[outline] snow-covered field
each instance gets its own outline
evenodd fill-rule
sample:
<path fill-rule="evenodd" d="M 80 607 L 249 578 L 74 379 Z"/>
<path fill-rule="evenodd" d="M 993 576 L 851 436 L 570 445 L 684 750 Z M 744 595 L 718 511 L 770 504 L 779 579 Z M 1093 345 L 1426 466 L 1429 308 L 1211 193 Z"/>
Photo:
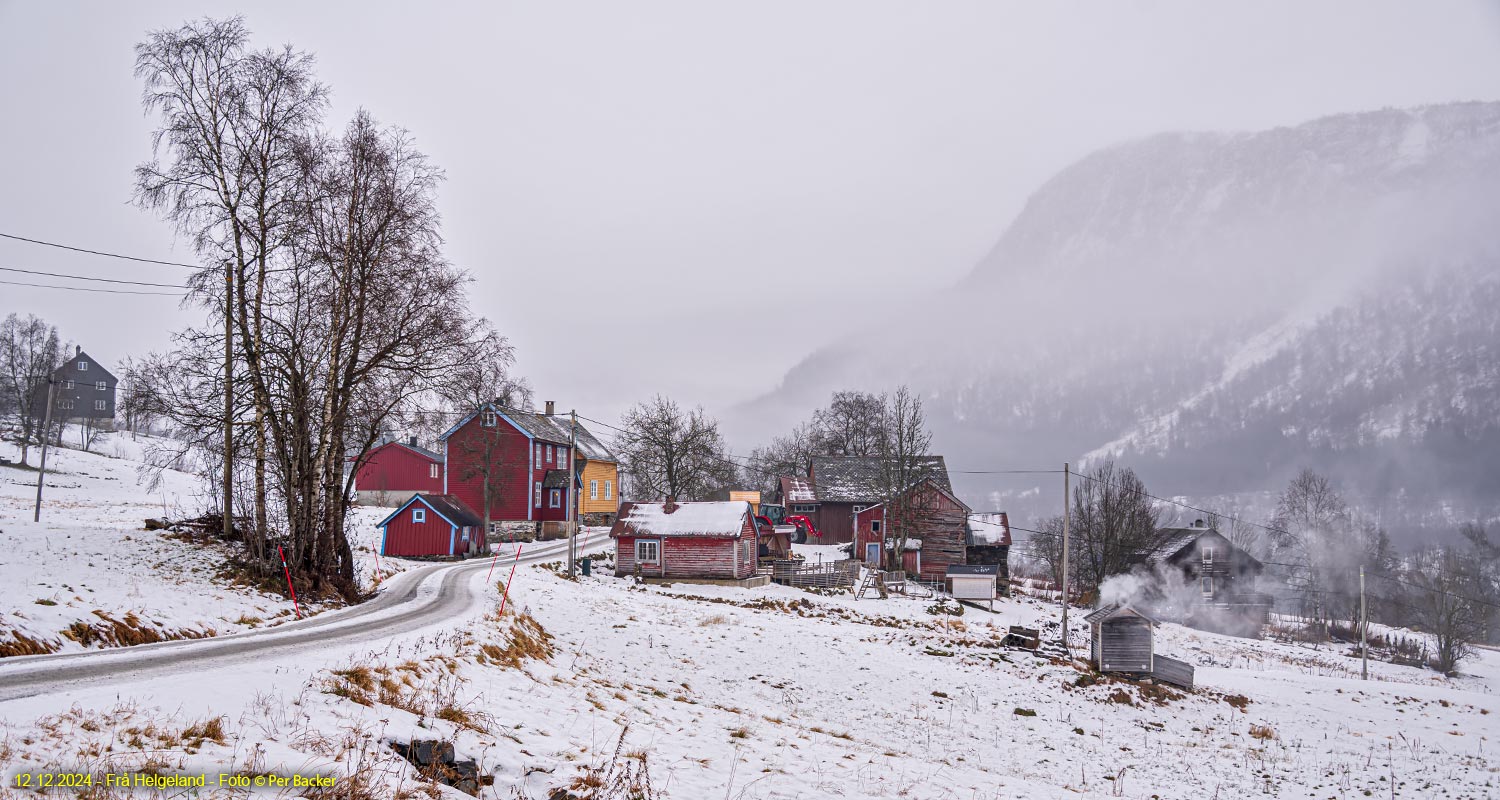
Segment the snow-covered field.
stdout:
<path fill-rule="evenodd" d="M 179 518 L 197 513 L 202 507 L 193 476 L 167 469 L 153 492 L 138 469 L 145 443 L 117 433 L 96 446 L 97 453 L 65 449 L 50 451 L 41 522 L 33 522 L 37 472 L 0 467 L 0 585 L 6 588 L 0 610 L 0 649 L 29 649 L 20 637 L 44 650 L 63 652 L 141 641 L 208 636 L 277 625 L 293 617 L 292 605 L 282 596 L 235 585 L 219 577 L 228 550 L 213 544 L 188 541 L 172 533 L 144 530 L 145 518 Z M 353 541 L 364 581 L 374 579 L 373 537 Z M 362 530 L 371 529 L 383 510 L 356 508 Z M 9 442 L 0 443 L 0 457 L 18 461 L 19 449 Z M 385 575 L 401 568 L 400 562 L 381 562 Z M 303 613 L 314 614 L 325 608 L 317 603 L 304 605 Z M 35 468 L 39 455 L 34 449 L 27 460 Z"/>
<path fill-rule="evenodd" d="M 478 569 L 466 584 L 475 597 L 464 612 L 411 632 L 354 644 L 302 648 L 172 678 L 138 678 L 0 703 L 0 759 L 11 773 L 66 766 L 103 770 L 325 772 L 343 777 L 339 797 L 463 797 L 451 788 L 425 785 L 388 746 L 391 741 L 444 739 L 495 777 L 483 798 L 549 798 L 564 785 L 580 797 L 628 796 L 589 791 L 613 784 L 652 788 L 639 796 L 679 798 L 1221 798 L 1500 797 L 1500 764 L 1492 755 L 1500 729 L 1500 653 L 1485 651 L 1452 681 L 1418 669 L 1374 663 L 1367 683 L 1343 649 L 1236 639 L 1163 624 L 1157 651 L 1197 663 L 1198 691 L 1183 693 L 1093 677 L 1076 662 L 998 646 L 1007 625 L 1037 626 L 1056 638 L 1056 606 L 1023 597 L 996 603 L 996 614 L 969 608 L 961 617 L 930 613 L 931 599 L 857 599 L 777 587 L 640 586 L 599 569 L 589 578 L 568 581 L 546 566 L 518 568 L 503 618 L 498 613 L 501 589 Z M 172 581 L 188 580 L 204 592 L 192 618 L 184 591 L 176 622 L 218 620 L 259 606 L 240 593 L 207 591 L 212 582 L 181 569 L 136 574 L 139 599 L 116 587 L 117 608 L 146 602 Z M 149 515 L 152 502 L 126 487 L 100 496 L 104 511 L 81 501 L 72 521 L 78 538 L 106 535 L 110 519 Z M 4 485 L 6 556 L 42 530 L 15 524 L 20 490 Z M 28 581 L 6 603 L 26 610 L 42 590 L 6 557 L 4 576 Z M 110 474 L 84 456 L 68 454 L 69 481 L 106 481 Z M 57 598 L 90 597 L 90 573 L 81 569 L 40 579 L 75 582 Z M 80 541 L 75 559 L 102 571 L 110 561 Z M 804 548 L 811 559 L 837 557 L 832 548 Z"/>

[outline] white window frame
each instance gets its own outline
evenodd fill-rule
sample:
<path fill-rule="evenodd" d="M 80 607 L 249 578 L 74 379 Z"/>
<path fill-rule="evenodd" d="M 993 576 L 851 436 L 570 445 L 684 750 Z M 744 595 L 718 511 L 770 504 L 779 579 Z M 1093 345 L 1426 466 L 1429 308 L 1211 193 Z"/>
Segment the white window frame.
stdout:
<path fill-rule="evenodd" d="M 882 520 L 878 519 L 873 519 L 871 522 L 871 532 L 878 535 L 881 531 L 882 525 Z"/>
<path fill-rule="evenodd" d="M 553 445 L 549 444 L 545 446 L 545 461 L 549 463 L 553 462 L 553 452 L 554 450 Z"/>
<path fill-rule="evenodd" d="M 74 379 L 65 379 L 63 382 L 63 388 L 68 390 L 72 390 L 76 388 L 76 383 Z"/>
<path fill-rule="evenodd" d="M 661 539 L 637 539 L 634 544 L 635 563 L 652 564 L 661 564 Z M 648 558 L 643 557 L 643 551 L 648 551 L 652 557 Z"/>
<path fill-rule="evenodd" d="M 439 465 L 435 463 L 430 464 L 429 475 L 430 478 L 435 479 L 439 477 Z"/>
<path fill-rule="evenodd" d="M 590 480 L 589 485 L 589 500 L 599 500 L 599 482 L 596 478 L 595 480 Z"/>
<path fill-rule="evenodd" d="M 534 485 L 534 508 L 542 508 L 542 481 L 536 481 Z"/>
<path fill-rule="evenodd" d="M 72 410 L 74 406 L 72 399 L 64 399 L 59 402 L 59 407 L 64 410 Z"/>
<path fill-rule="evenodd" d="M 498 415 L 492 410 L 486 409 L 481 412 L 481 427 L 494 427 L 497 425 Z"/>
<path fill-rule="evenodd" d="M 1216 548 L 1212 546 L 1206 546 L 1201 549 L 1201 559 L 1205 562 L 1210 562 L 1214 561 L 1216 553 Z"/>
<path fill-rule="evenodd" d="M 535 461 L 539 466 L 543 461 L 542 456 L 543 452 L 543 448 L 542 444 L 538 443 L 535 446 Z"/>
<path fill-rule="evenodd" d="M 77 367 L 78 371 L 87 371 L 90 363 L 85 360 L 80 360 Z"/>
<path fill-rule="evenodd" d="M 562 490 L 557 488 L 552 488 L 548 490 L 548 508 L 562 508 Z"/>
<path fill-rule="evenodd" d="M 559 447 L 557 451 L 557 465 L 559 469 L 568 469 L 568 450 L 563 448 Z"/>
<path fill-rule="evenodd" d="M 426 509 L 424 508 L 417 507 L 412 509 L 412 523 L 425 524 L 426 520 Z"/>
<path fill-rule="evenodd" d="M 1214 595 L 1214 580 L 1213 576 L 1202 576 L 1200 583 L 1200 588 L 1203 596 L 1208 597 Z"/>
<path fill-rule="evenodd" d="M 816 513 L 818 506 L 815 504 L 795 504 L 791 506 L 791 513 L 802 515 L 806 515 Z"/>
<path fill-rule="evenodd" d="M 857 504 L 852 507 L 852 513 L 857 514 L 865 510 L 871 506 L 865 505 L 859 505 Z"/>
<path fill-rule="evenodd" d="M 99 411 L 103 411 L 107 410 L 107 401 L 103 399 L 97 399 L 94 404 L 95 410 Z"/>
<path fill-rule="evenodd" d="M 107 391 L 108 387 L 106 381 L 101 380 L 95 382 L 95 389 L 98 391 Z"/>
<path fill-rule="evenodd" d="M 612 480 L 607 480 L 604 482 L 605 492 L 604 499 L 609 500 L 613 499 L 613 489 Z"/>

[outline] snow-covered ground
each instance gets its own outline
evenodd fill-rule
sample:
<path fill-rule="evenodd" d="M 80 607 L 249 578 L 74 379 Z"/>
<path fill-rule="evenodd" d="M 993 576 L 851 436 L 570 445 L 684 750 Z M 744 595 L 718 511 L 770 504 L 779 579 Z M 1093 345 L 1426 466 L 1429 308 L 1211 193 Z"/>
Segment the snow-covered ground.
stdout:
<path fill-rule="evenodd" d="M 1500 653 L 1484 651 L 1454 680 L 1419 669 L 1372 662 L 1372 681 L 1361 681 L 1347 649 L 1230 638 L 1165 624 L 1158 629 L 1157 650 L 1196 663 L 1198 690 L 1186 693 L 1094 677 L 1078 662 L 998 646 L 1009 624 L 1037 627 L 1056 639 L 1056 605 L 1024 597 L 997 602 L 995 613 L 934 614 L 930 598 L 857 599 L 780 587 L 642 586 L 598 568 L 590 578 L 566 580 L 551 566 L 519 566 L 500 616 L 504 562 L 491 579 L 476 569 L 465 585 L 474 598 L 463 612 L 406 632 L 363 642 L 301 647 L 171 678 L 121 676 L 113 683 L 0 702 L 0 759 L 7 773 L 68 766 L 99 770 L 326 772 L 341 777 L 348 797 L 463 796 L 445 787 L 427 787 L 389 747 L 389 742 L 442 738 L 495 777 L 483 798 L 548 798 L 562 785 L 587 798 L 591 784 L 650 784 L 650 798 L 1221 798 L 1500 797 L 1500 765 L 1492 755 L 1500 729 Z M 81 569 L 43 578 L 77 583 L 60 600 L 100 595 L 107 584 L 122 608 L 149 600 L 173 580 L 212 585 L 187 569 L 146 571 L 135 577 L 140 596 Z M 112 520 L 148 515 L 151 502 L 126 490 L 97 494 L 106 511 L 81 501 L 70 525 L 78 538 L 106 535 Z M 203 594 L 196 617 L 179 609 L 175 621 L 221 619 L 257 605 L 239 593 Z M 3 495 L 7 556 L 38 530 L 16 523 L 19 491 L 8 482 Z M 111 473 L 81 454 L 64 455 L 69 482 L 107 481 Z M 18 602 L 28 614 L 37 586 L 5 558 L 6 577 L 28 580 Z M 80 540 L 75 559 L 102 572 L 110 562 Z M 799 547 L 812 560 L 837 558 L 834 547 Z M 1085 642 L 1078 613 L 1074 643 Z"/>
<path fill-rule="evenodd" d="M 61 652 L 160 639 L 193 638 L 277 625 L 293 617 L 292 605 L 282 596 L 234 584 L 220 575 L 230 550 L 215 543 L 188 540 L 168 532 L 144 530 L 144 520 L 193 516 L 203 507 L 195 477 L 171 469 L 163 472 L 154 491 L 139 470 L 146 441 L 115 433 L 96 445 L 97 452 L 62 449 L 50 450 L 41 521 L 33 522 L 37 472 L 0 466 L 0 585 L 6 588 L 0 608 L 0 652 L 35 648 Z M 372 535 L 353 541 L 365 586 L 375 577 Z M 384 509 L 356 509 L 359 529 L 371 531 Z M 0 443 L 0 457 L 18 461 L 19 449 L 9 442 Z M 403 567 L 395 560 L 380 564 L 387 576 Z M 304 614 L 316 614 L 325 607 L 315 602 L 303 606 Z M 39 461 L 34 449 L 27 460 L 33 468 Z"/>

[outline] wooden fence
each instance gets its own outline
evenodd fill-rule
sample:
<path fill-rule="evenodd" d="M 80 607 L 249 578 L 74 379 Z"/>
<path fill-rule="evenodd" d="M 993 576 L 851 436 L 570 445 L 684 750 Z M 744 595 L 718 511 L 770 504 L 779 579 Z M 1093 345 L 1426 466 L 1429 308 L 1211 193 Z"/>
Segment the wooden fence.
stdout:
<path fill-rule="evenodd" d="M 1158 682 L 1172 684 L 1191 691 L 1194 686 L 1194 667 L 1186 662 L 1158 654 L 1153 659 L 1152 679 Z"/>
<path fill-rule="evenodd" d="M 836 588 L 841 587 L 852 587 L 859 576 L 860 563 L 853 558 L 819 564 L 811 564 L 797 560 L 780 560 L 773 562 L 772 573 L 772 580 L 777 583 L 799 587 Z"/>

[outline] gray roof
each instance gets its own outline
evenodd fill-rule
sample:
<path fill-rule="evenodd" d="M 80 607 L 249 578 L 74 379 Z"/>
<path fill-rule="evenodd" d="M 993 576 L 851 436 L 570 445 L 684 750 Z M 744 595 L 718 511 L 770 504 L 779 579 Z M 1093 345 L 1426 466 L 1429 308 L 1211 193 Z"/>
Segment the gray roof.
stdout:
<path fill-rule="evenodd" d="M 536 440 L 566 446 L 570 437 L 571 417 L 530 412 L 489 404 L 491 408 L 509 419 L 524 432 Z M 605 461 L 614 463 L 619 460 L 603 443 L 588 430 L 582 422 L 577 422 L 575 430 L 575 443 L 580 458 L 589 461 Z M 472 412 L 443 435 L 444 439 L 464 425 L 473 417 Z"/>
<path fill-rule="evenodd" d="M 851 457 L 819 456 L 812 460 L 813 481 L 818 502 L 881 502 L 882 460 L 877 457 Z M 927 474 L 917 474 L 918 480 L 931 477 L 944 491 L 953 494 L 943 456 L 914 457 L 916 468 Z"/>
<path fill-rule="evenodd" d="M 545 472 L 543 483 L 543 488 L 567 488 L 569 472 L 565 470 L 552 469 Z"/>
<path fill-rule="evenodd" d="M 1102 622 L 1121 616 L 1136 616 L 1153 623 L 1158 622 L 1155 617 L 1128 604 L 1112 604 L 1097 609 L 1085 615 L 1084 619 L 1089 623 Z"/>
<path fill-rule="evenodd" d="M 440 463 L 444 461 L 444 456 L 440 454 L 422 447 L 399 441 L 393 441 L 388 444 L 394 444 L 415 452 L 433 461 Z"/>
<path fill-rule="evenodd" d="M 946 570 L 946 575 L 967 575 L 990 576 L 998 576 L 999 572 L 999 565 L 949 565 Z"/>

